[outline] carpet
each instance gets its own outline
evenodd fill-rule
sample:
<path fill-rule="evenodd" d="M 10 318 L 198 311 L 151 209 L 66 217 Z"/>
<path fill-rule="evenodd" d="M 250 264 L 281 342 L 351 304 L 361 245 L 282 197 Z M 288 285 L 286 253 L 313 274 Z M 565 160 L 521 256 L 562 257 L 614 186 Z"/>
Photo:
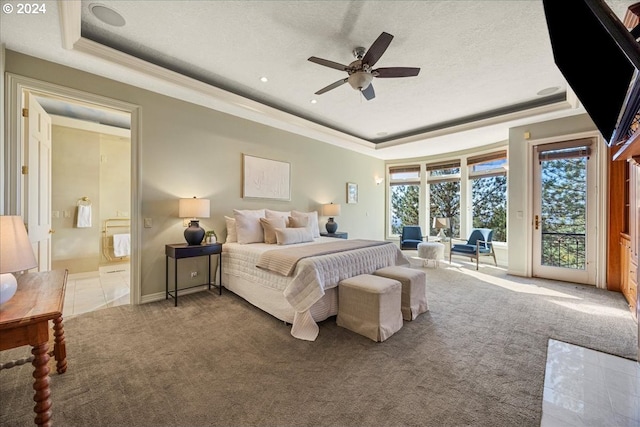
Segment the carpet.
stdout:
<path fill-rule="evenodd" d="M 64 375 L 51 374 L 53 425 L 63 426 L 540 426 L 547 339 L 552 338 L 636 360 L 637 327 L 621 294 L 575 284 L 509 276 L 502 269 L 485 265 L 477 273 L 473 264 L 456 267 L 443 263 L 441 268 L 427 268 L 429 310 L 381 344 L 336 326 L 334 317 L 319 323 L 320 333 L 315 343 L 292 338 L 289 326 L 254 307 L 228 291 L 205 291 L 180 297 L 180 306 L 174 308 L 172 300 L 133 306 L 118 306 L 65 319 L 68 369 Z M 30 426 L 34 419 L 31 364 L 0 371 L 0 426 Z M 2 362 L 30 354 L 28 347 L 0 352 Z"/>

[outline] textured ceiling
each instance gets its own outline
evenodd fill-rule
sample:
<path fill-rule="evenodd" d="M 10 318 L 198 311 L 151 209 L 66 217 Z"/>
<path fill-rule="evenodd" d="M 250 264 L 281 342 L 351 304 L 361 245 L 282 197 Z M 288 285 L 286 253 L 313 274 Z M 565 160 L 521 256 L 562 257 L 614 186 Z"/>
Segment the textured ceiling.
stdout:
<path fill-rule="evenodd" d="M 419 1 L 100 1 L 122 15 L 127 23 L 119 28 L 102 23 L 89 11 L 94 2 L 82 0 L 79 12 L 82 37 L 172 70 L 266 106 L 323 126 L 332 142 L 341 138 L 384 159 L 434 154 L 506 140 L 510 126 L 584 112 L 578 108 L 548 108 L 565 100 L 568 85 L 554 64 L 541 0 Z M 62 48 L 60 10 L 48 9 L 52 12 L 28 22 L 13 15 L 3 15 L 1 29 L 5 47 L 206 105 L 203 94 L 193 94 L 137 76 L 103 60 Z M 395 37 L 375 67 L 409 66 L 422 68 L 418 77 L 373 80 L 377 98 L 369 102 L 347 84 L 319 96 L 313 93 L 347 74 L 306 60 L 312 55 L 348 65 L 353 59 L 352 50 L 360 45 L 366 48 L 384 31 Z M 620 18 L 634 1 L 606 1 Z M 542 97 L 537 92 L 552 86 L 558 90 Z M 255 106 L 252 119 L 267 122 Z"/>

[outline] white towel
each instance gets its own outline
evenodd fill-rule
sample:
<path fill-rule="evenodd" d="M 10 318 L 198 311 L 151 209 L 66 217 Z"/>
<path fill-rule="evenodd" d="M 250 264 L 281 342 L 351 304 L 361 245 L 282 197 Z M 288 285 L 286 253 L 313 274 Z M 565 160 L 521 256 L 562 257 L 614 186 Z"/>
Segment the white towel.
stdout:
<path fill-rule="evenodd" d="M 79 205 L 78 207 L 77 224 L 77 228 L 91 228 L 91 205 Z"/>
<path fill-rule="evenodd" d="M 114 250 L 114 256 L 118 257 L 130 256 L 130 234 L 113 234 Z"/>

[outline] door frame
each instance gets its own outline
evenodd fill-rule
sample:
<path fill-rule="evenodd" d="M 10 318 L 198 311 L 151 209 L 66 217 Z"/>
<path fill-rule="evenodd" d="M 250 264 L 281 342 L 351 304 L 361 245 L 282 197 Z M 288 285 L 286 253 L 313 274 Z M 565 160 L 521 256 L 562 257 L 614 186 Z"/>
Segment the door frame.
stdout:
<path fill-rule="evenodd" d="M 26 91 L 51 97 L 65 98 L 72 102 L 95 105 L 99 107 L 123 111 L 129 113 L 131 118 L 130 140 L 131 146 L 131 212 L 130 303 L 135 305 L 140 304 L 141 298 L 141 228 L 139 227 L 141 210 L 141 182 L 139 174 L 140 169 L 141 107 L 137 105 L 43 81 L 11 73 L 6 73 L 5 89 L 6 94 L 7 119 L 5 126 L 4 189 L 4 214 L 23 215 L 25 202 L 23 198 L 25 181 L 20 168 L 25 164 L 25 151 L 23 143 L 23 133 L 21 112 L 23 100 L 23 95 Z"/>
<path fill-rule="evenodd" d="M 606 194 L 608 170 L 606 143 L 598 131 L 588 131 L 544 138 L 527 140 L 526 178 L 527 190 L 525 217 L 527 228 L 526 239 L 527 255 L 526 272 L 528 277 L 532 277 L 533 271 L 533 252 L 534 190 L 533 162 L 535 158 L 535 146 L 578 139 L 594 138 L 596 147 L 595 152 L 596 174 L 594 181 L 597 185 L 596 196 L 596 247 L 595 262 L 596 266 L 595 281 L 595 287 L 602 289 L 607 289 L 606 276 L 607 224 L 607 199 Z"/>

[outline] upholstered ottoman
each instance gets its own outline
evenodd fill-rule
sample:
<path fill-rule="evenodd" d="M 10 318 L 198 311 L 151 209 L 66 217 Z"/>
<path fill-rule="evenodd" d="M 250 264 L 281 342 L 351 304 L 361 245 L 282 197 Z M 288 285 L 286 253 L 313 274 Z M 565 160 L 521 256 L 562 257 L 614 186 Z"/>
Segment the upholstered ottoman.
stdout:
<path fill-rule="evenodd" d="M 434 266 L 439 267 L 439 261 L 444 259 L 444 251 L 445 247 L 444 244 L 437 242 L 423 242 L 418 244 L 417 248 L 419 257 L 425 260 L 424 263 L 425 265 L 429 265 L 430 261 L 434 261 Z"/>
<path fill-rule="evenodd" d="M 420 314 L 428 311 L 428 305 L 426 291 L 426 275 L 424 271 L 400 266 L 390 266 L 375 271 L 375 275 L 397 280 L 402 284 L 401 303 L 401 309 L 404 320 L 410 321 L 416 318 Z"/>
<path fill-rule="evenodd" d="M 337 325 L 345 328 L 379 342 L 386 340 L 403 326 L 403 321 L 401 309 L 401 292 L 402 286 L 399 281 L 375 275 L 364 274 L 339 281 L 338 290 L 338 304 Z"/>

